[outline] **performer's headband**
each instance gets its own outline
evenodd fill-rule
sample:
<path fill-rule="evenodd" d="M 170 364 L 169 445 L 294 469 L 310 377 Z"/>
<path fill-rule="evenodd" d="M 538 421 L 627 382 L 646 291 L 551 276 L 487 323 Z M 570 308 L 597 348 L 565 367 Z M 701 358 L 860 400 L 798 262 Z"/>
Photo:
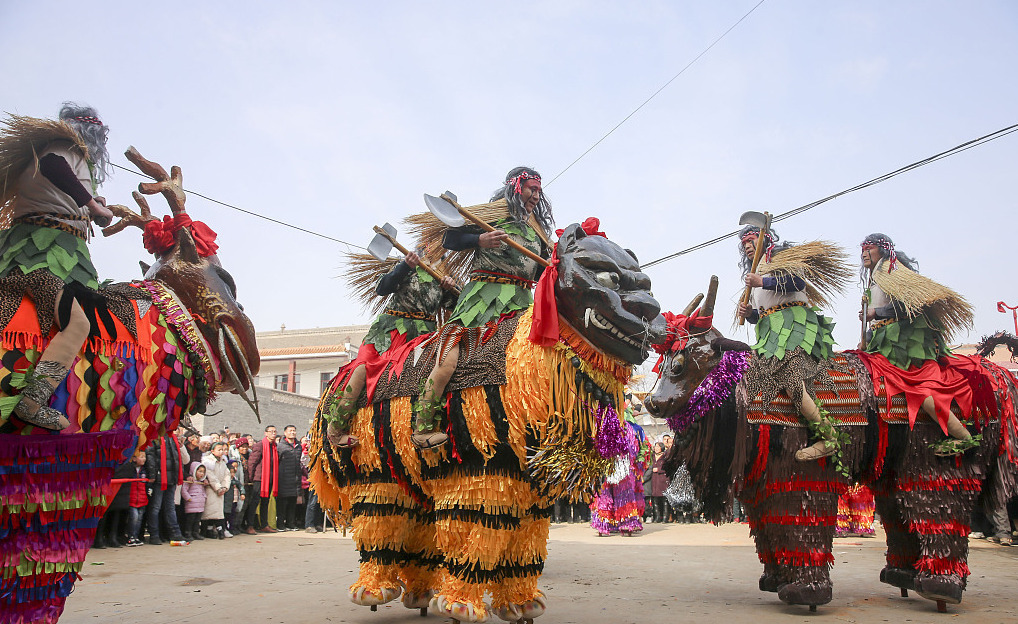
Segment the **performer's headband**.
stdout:
<path fill-rule="evenodd" d="M 887 239 L 882 237 L 877 239 L 868 239 L 862 242 L 862 249 L 874 248 L 878 248 L 883 251 L 882 255 L 888 258 L 888 272 L 894 269 L 896 264 L 897 260 L 894 244 Z"/>
<path fill-rule="evenodd" d="M 91 116 L 79 116 L 72 119 L 82 122 L 89 123 L 102 126 L 103 124 L 97 117 Z"/>
<path fill-rule="evenodd" d="M 522 191 L 522 184 L 527 180 L 534 180 L 541 181 L 541 176 L 524 171 L 506 181 L 506 186 L 511 186 L 516 194 L 520 194 Z"/>

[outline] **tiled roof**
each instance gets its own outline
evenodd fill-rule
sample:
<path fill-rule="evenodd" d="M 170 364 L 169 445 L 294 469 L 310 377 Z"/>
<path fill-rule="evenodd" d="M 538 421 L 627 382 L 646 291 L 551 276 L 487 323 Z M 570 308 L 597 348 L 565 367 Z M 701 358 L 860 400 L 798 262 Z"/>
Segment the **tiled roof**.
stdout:
<path fill-rule="evenodd" d="M 335 345 L 301 346 L 275 348 L 259 349 L 259 356 L 266 357 L 284 355 L 306 355 L 326 353 L 345 353 L 346 349 L 345 345 L 341 344 Z"/>

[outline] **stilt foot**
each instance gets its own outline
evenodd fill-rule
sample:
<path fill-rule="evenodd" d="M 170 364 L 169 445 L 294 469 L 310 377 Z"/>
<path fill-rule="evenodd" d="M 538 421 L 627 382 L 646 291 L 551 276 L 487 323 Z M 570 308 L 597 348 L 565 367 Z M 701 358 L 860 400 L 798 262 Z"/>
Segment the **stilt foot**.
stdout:
<path fill-rule="evenodd" d="M 937 608 L 938 612 L 942 613 L 946 613 L 947 611 L 947 605 L 946 601 L 942 600 L 938 600 L 937 603 Z"/>
<path fill-rule="evenodd" d="M 809 605 L 809 610 L 812 614 L 813 613 L 817 612 L 817 605 L 813 604 Z"/>
<path fill-rule="evenodd" d="M 900 588 L 900 591 L 901 597 L 908 597 L 908 589 L 904 588 Z"/>

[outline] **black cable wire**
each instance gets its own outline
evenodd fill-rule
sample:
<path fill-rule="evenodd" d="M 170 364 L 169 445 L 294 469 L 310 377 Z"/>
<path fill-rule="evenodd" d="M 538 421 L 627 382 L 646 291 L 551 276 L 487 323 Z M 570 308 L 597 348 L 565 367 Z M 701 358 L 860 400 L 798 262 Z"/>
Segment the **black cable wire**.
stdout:
<path fill-rule="evenodd" d="M 589 153 L 593 150 L 660 93 L 687 70 L 756 10 L 765 0 L 759 2 L 694 58 L 676 74 L 615 126 L 548 182 L 545 186 L 549 186 Z"/>
<path fill-rule="evenodd" d="M 827 202 L 852 192 L 864 189 L 892 178 L 901 174 L 957 154 L 982 144 L 1001 138 L 1018 130 L 1018 123 L 975 139 L 966 142 L 934 155 L 928 157 L 872 179 L 868 181 L 826 197 L 774 216 L 771 222 L 778 222 L 800 214 Z M 722 235 L 680 251 L 641 265 L 643 269 L 647 268 L 712 245 L 737 235 L 741 229 Z"/>
<path fill-rule="evenodd" d="M 250 215 L 309 234 L 346 245 L 350 247 L 367 251 L 365 247 L 357 245 L 326 235 L 294 225 L 241 208 L 212 198 L 192 190 L 184 189 L 186 193 L 235 210 Z M 154 178 L 136 170 L 113 163 L 110 163 L 116 168 L 150 179 Z"/>

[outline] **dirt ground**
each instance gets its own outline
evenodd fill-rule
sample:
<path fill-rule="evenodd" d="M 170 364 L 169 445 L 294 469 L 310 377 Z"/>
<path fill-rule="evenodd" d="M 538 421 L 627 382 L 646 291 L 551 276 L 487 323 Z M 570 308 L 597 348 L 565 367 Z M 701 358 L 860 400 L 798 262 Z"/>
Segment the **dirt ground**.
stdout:
<path fill-rule="evenodd" d="M 549 610 L 536 621 L 544 624 L 646 624 L 656 622 L 792 623 L 797 622 L 969 622 L 987 624 L 1018 623 L 1018 548 L 1001 547 L 978 539 L 972 542 L 969 563 L 972 573 L 963 602 L 940 615 L 933 603 L 914 595 L 902 599 L 898 590 L 877 582 L 885 548 L 881 532 L 875 539 L 845 538 L 835 539 L 834 600 L 811 615 L 806 607 L 783 605 L 774 594 L 759 592 L 756 582 L 761 572 L 746 525 L 649 525 L 638 537 L 597 538 L 587 525 L 552 524 L 549 552 L 541 587 L 549 597 Z M 238 622 L 246 624 L 323 622 L 384 624 L 449 621 L 430 614 L 425 620 L 396 601 L 372 611 L 348 601 L 346 589 L 356 576 L 358 558 L 350 538 L 331 532 L 315 534 L 295 532 L 199 542 L 188 547 L 154 546 L 90 551 L 81 579 L 68 600 L 61 624 L 128 623 L 148 624 Z"/>

